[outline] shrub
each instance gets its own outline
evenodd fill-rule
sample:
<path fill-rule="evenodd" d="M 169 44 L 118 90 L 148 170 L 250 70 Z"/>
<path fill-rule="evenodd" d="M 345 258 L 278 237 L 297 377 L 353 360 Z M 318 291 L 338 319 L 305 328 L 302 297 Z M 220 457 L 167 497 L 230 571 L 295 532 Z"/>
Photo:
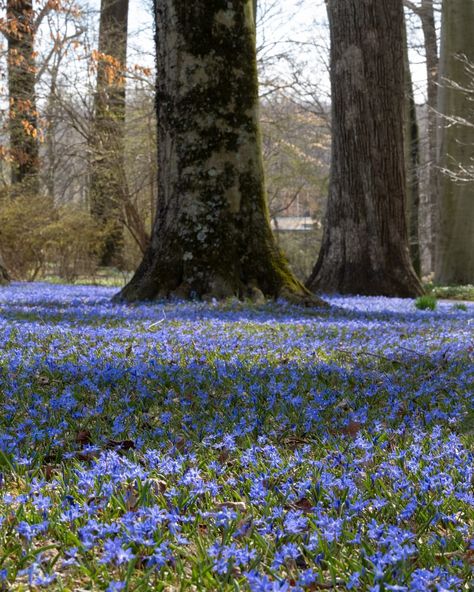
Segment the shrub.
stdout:
<path fill-rule="evenodd" d="M 77 279 L 80 275 L 93 276 L 97 270 L 99 255 L 101 251 L 103 240 L 103 233 L 93 219 L 90 214 L 79 209 L 68 207 L 57 211 L 57 218 L 46 227 L 43 233 L 44 247 L 50 270 L 62 279 L 71 282 Z"/>
<path fill-rule="evenodd" d="M 102 233 L 88 213 L 72 205 L 62 208 L 55 206 L 53 200 L 47 197 L 24 192 L 13 197 L 6 194 L 0 195 L 0 250 L 6 268 L 14 279 L 31 281 L 50 274 L 56 275 L 69 282 L 73 281 L 81 274 L 92 276 L 97 268 L 98 258 L 103 239 Z"/>
<path fill-rule="evenodd" d="M 51 199 L 40 196 L 25 193 L 14 197 L 3 195 L 0 207 L 0 248 L 6 268 L 13 278 L 23 280 L 32 280 L 36 279 L 45 266 L 43 231 L 50 223 L 53 206 Z"/>

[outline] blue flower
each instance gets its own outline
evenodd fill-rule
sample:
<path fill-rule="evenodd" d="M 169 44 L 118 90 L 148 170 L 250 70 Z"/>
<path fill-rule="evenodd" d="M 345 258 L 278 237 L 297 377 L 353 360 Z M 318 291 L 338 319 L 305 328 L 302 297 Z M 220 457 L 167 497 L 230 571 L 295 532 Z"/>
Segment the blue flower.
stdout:
<path fill-rule="evenodd" d="M 127 563 L 134 558 L 134 554 L 132 552 L 130 548 L 124 548 L 122 539 L 117 538 L 112 539 L 106 539 L 104 543 L 104 550 L 102 558 L 100 563 L 115 563 L 116 565 L 120 565 L 124 563 Z"/>
<path fill-rule="evenodd" d="M 250 588 L 251 592 L 287 592 L 290 590 L 290 586 L 288 582 L 284 581 L 278 581 L 272 580 L 267 576 L 258 574 L 258 572 L 253 571 L 245 574 Z"/>
<path fill-rule="evenodd" d="M 275 553 L 274 558 L 272 565 L 272 569 L 278 569 L 281 565 L 285 564 L 286 561 L 290 559 L 295 561 L 299 558 L 301 554 L 299 549 L 297 545 L 293 543 L 288 543 L 281 546 L 279 550 Z"/>
<path fill-rule="evenodd" d="M 172 558 L 172 554 L 169 548 L 169 543 L 164 542 L 159 545 L 153 550 L 153 554 L 147 559 L 147 565 L 154 568 L 158 570 L 165 566 Z"/>
<path fill-rule="evenodd" d="M 285 517 L 284 522 L 284 529 L 287 534 L 297 534 L 302 532 L 306 530 L 308 526 L 308 520 L 303 516 L 302 512 L 298 511 L 289 511 Z"/>
<path fill-rule="evenodd" d="M 108 586 L 106 590 L 106 592 L 120 592 L 126 589 L 126 582 L 122 581 L 111 581 Z"/>

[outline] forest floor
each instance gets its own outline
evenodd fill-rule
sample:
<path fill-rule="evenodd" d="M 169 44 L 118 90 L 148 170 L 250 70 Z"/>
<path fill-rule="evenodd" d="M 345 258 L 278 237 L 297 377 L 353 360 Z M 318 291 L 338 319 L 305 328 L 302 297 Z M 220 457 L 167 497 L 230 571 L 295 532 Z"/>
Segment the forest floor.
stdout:
<path fill-rule="evenodd" d="M 474 304 L 439 303 L 436 311 L 419 311 L 411 300 L 376 298 L 330 298 L 332 308 L 323 312 L 276 303 L 256 307 L 240 303 L 162 303 L 126 306 L 111 304 L 112 288 L 39 284 L 15 284 L 0 291 L 0 590 L 28 590 L 44 587 L 51 590 L 282 591 L 348 590 L 379 592 L 383 591 L 471 590 L 474 561 Z"/>

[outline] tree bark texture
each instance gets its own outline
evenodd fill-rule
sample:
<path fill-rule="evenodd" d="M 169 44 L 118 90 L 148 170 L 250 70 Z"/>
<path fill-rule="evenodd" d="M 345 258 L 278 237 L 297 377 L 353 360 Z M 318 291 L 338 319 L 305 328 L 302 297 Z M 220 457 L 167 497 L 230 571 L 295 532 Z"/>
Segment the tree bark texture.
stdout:
<path fill-rule="evenodd" d="M 28 191 L 35 192 L 38 188 L 39 153 L 35 83 L 36 73 L 34 54 L 34 32 L 33 9 L 31 0 L 7 0 L 7 19 L 9 24 L 7 61 L 8 65 L 9 119 L 10 150 L 13 161 L 11 168 L 11 181 L 12 185 L 28 183 Z"/>
<path fill-rule="evenodd" d="M 133 278 L 117 297 L 129 301 L 173 296 L 186 297 L 276 296 L 310 298 L 309 292 L 294 278 L 272 235 L 265 191 L 259 125 L 255 35 L 252 0 L 156 0 L 157 102 L 158 142 L 158 205 L 151 245 Z"/>
<path fill-rule="evenodd" d="M 0 258 L 0 286 L 8 285 L 10 283 L 10 279 L 11 279 L 9 274 L 4 266 L 1 256 Z"/>
<path fill-rule="evenodd" d="M 97 73 L 97 86 L 95 98 L 95 117 L 91 140 L 92 156 L 90 191 L 90 199 L 91 213 L 104 229 L 104 247 L 101 261 L 103 265 L 120 264 L 123 245 L 123 210 L 129 199 L 128 186 L 124 165 L 125 84 L 123 73 L 127 56 L 128 0 L 101 0 Z"/>
<path fill-rule="evenodd" d="M 445 0 L 443 4 L 440 68 L 439 112 L 441 116 L 440 141 L 440 167 L 449 173 L 443 172 L 440 176 L 439 222 L 435 281 L 440 284 L 463 284 L 474 283 L 474 179 L 466 179 L 465 169 L 473 166 L 474 158 L 474 85 L 466 69 L 466 59 L 470 64 L 474 64 L 474 0 Z"/>
<path fill-rule="evenodd" d="M 413 267 L 419 277 L 421 274 L 421 264 L 419 230 L 420 188 L 419 179 L 420 154 L 419 145 L 419 133 L 413 87 L 408 55 L 408 48 L 405 22 L 404 29 L 404 57 L 405 79 L 404 124 L 404 146 L 407 189 L 407 222 L 410 254 Z"/>
<path fill-rule="evenodd" d="M 433 268 L 436 254 L 437 214 L 439 194 L 438 149 L 437 140 L 439 123 L 437 114 L 438 100 L 438 72 L 439 64 L 437 35 L 433 0 L 422 0 L 419 15 L 421 22 L 424 39 L 427 75 L 428 143 L 428 152 L 429 156 L 428 167 L 428 181 L 430 226 L 431 230 L 430 241 L 431 257 Z"/>
<path fill-rule="evenodd" d="M 322 247 L 316 264 L 307 284 L 311 289 L 326 292 L 396 296 L 415 296 L 423 291 L 410 261 L 406 219 L 406 187 L 403 142 L 404 77 L 403 40 L 403 0 L 327 0 L 331 39 L 332 137 L 331 177 Z"/>

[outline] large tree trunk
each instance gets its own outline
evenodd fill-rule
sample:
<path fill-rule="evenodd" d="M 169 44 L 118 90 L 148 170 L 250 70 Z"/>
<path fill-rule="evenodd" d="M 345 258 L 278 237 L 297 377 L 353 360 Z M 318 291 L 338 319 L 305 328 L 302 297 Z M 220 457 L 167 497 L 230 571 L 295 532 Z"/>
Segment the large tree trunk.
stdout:
<path fill-rule="evenodd" d="M 474 283 L 474 179 L 467 179 L 465 171 L 474 165 L 474 97 L 472 80 L 466 68 L 466 61 L 474 64 L 474 37 L 473 33 L 474 13 L 474 0 L 445 0 L 443 4 L 440 67 L 439 111 L 442 117 L 442 128 L 440 132 L 440 167 L 445 170 L 440 179 L 439 226 L 435 281 L 441 284 L 461 284 Z"/>
<path fill-rule="evenodd" d="M 403 58 L 403 0 L 327 0 L 331 37 L 332 142 L 331 177 L 323 240 L 319 257 L 308 283 L 310 289 L 326 292 L 399 296 L 415 296 L 423 291 L 410 261 L 405 208 L 406 202 L 406 189 L 403 141 L 404 75 Z"/>
<path fill-rule="evenodd" d="M 35 192 L 38 188 L 39 147 L 37 133 L 37 119 L 35 81 L 36 75 L 34 53 L 34 28 L 32 0 L 8 0 L 7 4 L 8 38 L 8 69 L 9 115 L 10 150 L 13 161 L 11 168 L 11 179 L 12 185 L 23 184 L 28 191 Z"/>
<path fill-rule="evenodd" d="M 129 301 L 176 295 L 186 297 L 270 296 L 284 296 L 307 299 L 309 294 L 292 274 L 272 235 L 265 194 L 258 112 L 258 89 L 252 0 L 156 0 L 157 98 L 159 186 L 157 215 L 151 245 L 134 277 L 117 298 Z"/>
<path fill-rule="evenodd" d="M 101 0 L 98 55 L 97 86 L 95 98 L 95 118 L 91 140 L 92 156 L 90 195 L 91 213 L 103 227 L 105 236 L 102 258 L 102 265 L 120 264 L 123 245 L 123 210 L 126 202 L 129 198 L 127 181 L 124 166 L 125 82 L 123 71 L 126 63 L 128 19 L 128 0 Z"/>

